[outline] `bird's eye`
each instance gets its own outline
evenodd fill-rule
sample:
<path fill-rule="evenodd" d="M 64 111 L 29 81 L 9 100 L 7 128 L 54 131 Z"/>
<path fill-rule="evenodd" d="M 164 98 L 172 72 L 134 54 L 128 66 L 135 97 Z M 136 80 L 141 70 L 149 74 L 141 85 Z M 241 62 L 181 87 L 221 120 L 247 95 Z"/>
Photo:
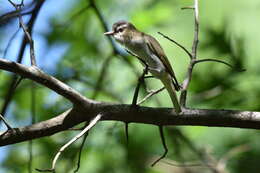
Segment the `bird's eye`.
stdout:
<path fill-rule="evenodd" d="M 118 31 L 118 32 L 122 32 L 123 30 L 123 28 L 119 28 Z"/>

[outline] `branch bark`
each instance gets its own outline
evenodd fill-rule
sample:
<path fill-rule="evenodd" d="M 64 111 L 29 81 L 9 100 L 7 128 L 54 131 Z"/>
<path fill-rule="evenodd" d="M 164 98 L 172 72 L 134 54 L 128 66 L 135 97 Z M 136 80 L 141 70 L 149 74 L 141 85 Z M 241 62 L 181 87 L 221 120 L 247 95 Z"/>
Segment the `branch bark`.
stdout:
<path fill-rule="evenodd" d="M 139 123 L 155 125 L 185 125 L 198 126 L 221 127 L 234 127 L 239 128 L 260 129 L 260 112 L 243 111 L 235 110 L 194 109 L 183 108 L 183 112 L 182 115 L 176 115 L 172 109 L 173 108 L 163 108 L 141 107 L 133 107 L 130 105 L 102 103 L 96 103 L 91 107 L 86 108 L 80 107 L 75 107 L 66 111 L 63 113 L 51 119 L 27 126 L 10 130 L 0 135 L 0 146 L 3 146 L 38 138 L 52 135 L 70 128 L 82 122 L 88 121 L 93 118 L 99 113 L 103 113 L 102 121 L 109 120 L 133 123 Z"/>
<path fill-rule="evenodd" d="M 182 125 L 203 126 L 226 127 L 246 128 L 253 129 L 260 129 L 260 112 L 243 111 L 235 110 L 225 110 L 203 109 L 193 109 L 183 108 L 183 113 L 179 116 L 175 114 L 172 108 L 160 108 L 142 107 L 122 104 L 118 104 L 99 102 L 86 98 L 76 91 L 64 83 L 53 77 L 46 74 L 36 67 L 31 66 L 29 67 L 24 65 L 0 58 L 0 69 L 15 73 L 25 78 L 28 78 L 51 89 L 69 100 L 73 103 L 74 107 L 51 119 L 27 126 L 13 129 L 5 132 L 0 135 L 0 146 L 7 145 L 51 135 L 68 129 L 84 121 L 88 121 L 101 112 L 104 115 L 101 120 L 111 120 L 116 121 L 140 123 L 156 125 Z"/>

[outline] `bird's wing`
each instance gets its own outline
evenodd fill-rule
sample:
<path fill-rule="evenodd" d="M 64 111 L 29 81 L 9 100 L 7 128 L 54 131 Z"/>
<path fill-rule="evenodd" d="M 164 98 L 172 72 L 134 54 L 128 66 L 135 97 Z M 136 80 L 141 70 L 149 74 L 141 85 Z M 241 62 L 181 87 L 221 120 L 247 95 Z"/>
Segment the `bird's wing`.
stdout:
<path fill-rule="evenodd" d="M 155 38 L 149 35 L 145 34 L 144 36 L 146 41 L 146 43 L 151 52 L 153 53 L 161 60 L 164 65 L 166 69 L 172 77 L 174 80 L 175 85 L 176 83 L 176 90 L 179 90 L 179 85 L 174 73 L 174 72 L 166 55 L 165 54 L 163 49 Z"/>
<path fill-rule="evenodd" d="M 139 57 L 139 56 L 127 49 L 125 49 L 126 52 L 135 57 L 145 66 L 148 66 L 146 62 Z"/>

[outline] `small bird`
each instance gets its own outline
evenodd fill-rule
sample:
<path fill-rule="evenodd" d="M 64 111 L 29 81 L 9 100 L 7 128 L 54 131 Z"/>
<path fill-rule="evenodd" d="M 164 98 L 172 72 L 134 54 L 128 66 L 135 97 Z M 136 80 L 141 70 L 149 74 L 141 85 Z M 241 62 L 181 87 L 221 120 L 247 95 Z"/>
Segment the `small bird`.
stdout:
<path fill-rule="evenodd" d="M 129 51 L 137 57 L 148 66 L 148 71 L 155 77 L 161 80 L 161 81 L 167 90 L 169 94 L 176 112 L 177 114 L 181 112 L 181 109 L 175 92 L 180 90 L 180 85 L 179 85 L 169 61 L 166 56 L 163 49 L 155 38 L 149 35 L 139 31 L 132 23 L 125 21 L 119 21 L 114 23 L 112 27 L 112 31 L 106 32 L 104 34 L 112 37 Z"/>

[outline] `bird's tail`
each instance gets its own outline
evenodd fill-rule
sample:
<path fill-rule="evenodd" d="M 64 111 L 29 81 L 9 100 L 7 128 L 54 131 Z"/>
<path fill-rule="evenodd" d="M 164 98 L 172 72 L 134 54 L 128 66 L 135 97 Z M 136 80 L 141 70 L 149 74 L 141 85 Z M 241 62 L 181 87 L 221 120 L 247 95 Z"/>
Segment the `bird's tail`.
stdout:
<path fill-rule="evenodd" d="M 172 102 L 177 114 L 181 112 L 181 107 L 178 101 L 177 95 L 176 94 L 176 90 L 174 85 L 172 81 L 170 75 L 168 78 L 162 79 L 161 80 L 163 84 L 168 92 L 172 101 Z"/>

